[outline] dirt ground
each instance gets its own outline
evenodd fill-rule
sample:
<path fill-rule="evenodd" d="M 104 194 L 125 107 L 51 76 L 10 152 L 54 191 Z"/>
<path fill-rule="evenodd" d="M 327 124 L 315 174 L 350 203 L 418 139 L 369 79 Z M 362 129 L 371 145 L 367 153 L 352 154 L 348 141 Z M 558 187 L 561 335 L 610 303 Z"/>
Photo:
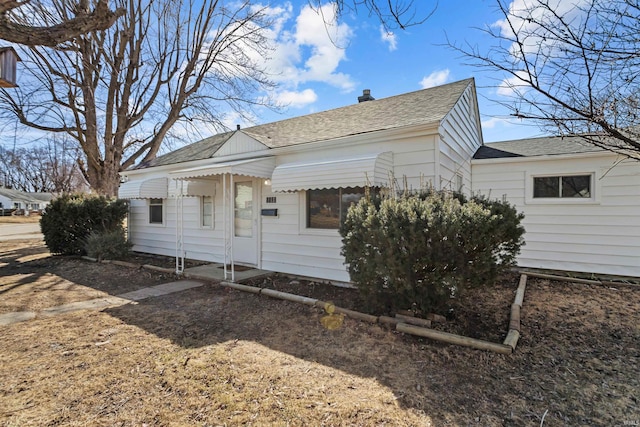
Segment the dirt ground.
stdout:
<path fill-rule="evenodd" d="M 84 311 L 0 327 L 0 426 L 48 425 L 147 426 L 212 425 L 411 425 L 534 426 L 633 425 L 640 423 L 640 314 L 640 288 L 627 286 L 614 288 L 529 279 L 522 314 L 522 337 L 514 354 L 508 356 L 448 345 L 402 335 L 386 328 L 346 319 L 341 329 L 330 331 L 321 326 L 322 310 L 224 288 L 214 284 L 98 312 Z M 98 293 L 116 294 L 172 280 L 170 276 L 76 259 L 49 256 L 41 242 L 0 242 L 0 312 L 56 305 L 64 301 L 91 298 Z M 510 277 L 491 290 L 470 296 L 451 324 L 485 339 L 502 340 L 517 281 Z M 282 290 L 307 288 L 320 299 L 358 303 L 353 292 L 281 277 L 265 284 Z"/>

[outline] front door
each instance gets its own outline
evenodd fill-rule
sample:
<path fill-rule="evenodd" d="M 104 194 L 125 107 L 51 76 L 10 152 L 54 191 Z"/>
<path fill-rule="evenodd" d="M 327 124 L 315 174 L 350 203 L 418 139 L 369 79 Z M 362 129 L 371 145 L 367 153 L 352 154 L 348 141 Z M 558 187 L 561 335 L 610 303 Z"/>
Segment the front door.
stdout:
<path fill-rule="evenodd" d="M 256 196 L 257 187 L 252 180 L 234 182 L 234 218 L 233 241 L 233 256 L 234 262 L 257 265 L 258 261 L 257 218 L 257 211 L 258 207 L 256 201 L 259 200 Z"/>

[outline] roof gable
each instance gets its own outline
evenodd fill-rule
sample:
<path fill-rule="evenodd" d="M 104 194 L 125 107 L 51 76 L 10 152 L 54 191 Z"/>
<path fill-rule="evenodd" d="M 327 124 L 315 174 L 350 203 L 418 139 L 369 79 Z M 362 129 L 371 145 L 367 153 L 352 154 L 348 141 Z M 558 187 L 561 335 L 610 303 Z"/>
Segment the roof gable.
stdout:
<path fill-rule="evenodd" d="M 213 155 L 213 157 L 219 157 L 244 153 L 249 152 L 255 152 L 267 150 L 270 148 L 240 130 L 233 133 L 231 137 L 221 145 Z"/>

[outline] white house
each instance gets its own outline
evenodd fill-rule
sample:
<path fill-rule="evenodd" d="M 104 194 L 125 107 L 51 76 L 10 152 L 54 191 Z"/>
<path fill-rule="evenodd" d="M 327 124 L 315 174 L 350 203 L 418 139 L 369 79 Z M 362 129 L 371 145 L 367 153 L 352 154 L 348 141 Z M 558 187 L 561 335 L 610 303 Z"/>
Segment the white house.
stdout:
<path fill-rule="evenodd" d="M 554 221 L 557 216 L 552 209 L 571 211 L 590 202 L 595 206 L 611 203 L 618 207 L 624 197 L 614 185 L 625 178 L 616 178 L 620 173 L 636 183 L 628 191 L 635 193 L 619 216 L 627 215 L 634 205 L 639 206 L 640 177 L 631 173 L 638 168 L 632 163 L 619 165 L 606 175 L 603 169 L 612 166 L 613 157 L 605 153 L 576 153 L 577 157 L 591 155 L 591 170 L 578 159 L 569 161 L 568 154 L 556 155 L 562 160 L 555 163 L 546 156 L 536 156 L 503 150 L 508 143 L 483 145 L 474 81 L 469 79 L 375 101 L 367 91 L 352 105 L 332 110 L 216 135 L 167 154 L 123 173 L 119 196 L 130 200 L 130 238 L 136 251 L 223 263 L 237 263 L 273 271 L 319 278 L 339 282 L 349 282 L 349 277 L 340 252 L 341 240 L 337 229 L 348 206 L 361 198 L 364 185 L 387 186 L 392 175 L 413 189 L 429 184 L 438 189 L 456 189 L 470 194 L 472 190 L 508 199 L 527 214 L 527 247 L 519 259 L 520 265 L 541 268 L 557 268 L 604 273 L 640 276 L 638 259 L 640 244 L 629 246 L 626 260 L 619 260 L 616 252 L 600 262 L 578 262 L 570 247 L 580 244 L 595 254 L 603 243 L 593 240 L 607 231 L 585 233 L 585 227 L 576 227 L 577 239 L 573 241 L 538 243 L 547 236 L 559 238 L 552 230 L 534 227 L 535 221 Z M 579 202 L 566 197 L 528 197 L 529 180 L 564 175 L 589 176 L 589 197 L 584 192 Z M 640 226 L 637 219 L 625 217 L 629 236 L 640 237 Z M 607 216 L 616 209 L 594 209 L 593 215 Z M 614 202 L 599 192 L 616 190 Z M 576 214 L 575 225 L 585 220 Z M 603 175 L 613 183 L 604 185 Z M 515 177 L 522 182 L 509 184 Z"/>
<path fill-rule="evenodd" d="M 622 157 L 581 141 L 579 137 L 549 137 L 486 144 L 477 151 L 472 162 L 472 190 L 509 201 L 525 214 L 526 243 L 518 260 L 519 265 L 528 267 L 640 277 L 640 172 L 640 162 Z"/>
<path fill-rule="evenodd" d="M 51 193 L 26 192 L 5 188 L 0 188 L 0 209 L 5 210 L 21 209 L 26 210 L 42 210 L 49 204 L 53 196 Z"/>

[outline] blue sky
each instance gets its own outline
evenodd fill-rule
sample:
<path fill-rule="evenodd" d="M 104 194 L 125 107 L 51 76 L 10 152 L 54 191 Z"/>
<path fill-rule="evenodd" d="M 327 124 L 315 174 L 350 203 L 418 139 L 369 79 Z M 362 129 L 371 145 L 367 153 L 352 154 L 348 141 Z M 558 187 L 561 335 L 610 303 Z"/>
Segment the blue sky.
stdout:
<path fill-rule="evenodd" d="M 253 58 L 267 68 L 277 86 L 271 96 L 288 107 L 279 113 L 266 109 L 258 109 L 251 121 L 241 120 L 235 112 L 229 114 L 222 120 L 229 129 L 234 129 L 238 123 L 243 127 L 275 121 L 354 104 L 363 89 L 370 89 L 373 96 L 379 99 L 471 77 L 475 77 L 485 143 L 489 142 L 538 136 L 543 134 L 534 124 L 509 118 L 509 111 L 494 101 L 508 101 L 505 95 L 505 87 L 497 89 L 505 76 L 465 64 L 466 59 L 446 45 L 447 38 L 455 44 L 473 43 L 483 52 L 495 41 L 476 28 L 496 25 L 501 16 L 496 9 L 495 0 L 464 1 L 460 0 L 440 1 L 433 15 L 423 24 L 390 33 L 385 32 L 377 18 L 368 16 L 367 10 L 361 7 L 357 13 L 345 13 L 336 23 L 332 3 L 324 2 L 321 14 L 310 8 L 308 0 L 261 0 L 275 25 L 266 34 L 274 46 L 270 58 Z M 31 129 L 15 128 L 11 122 L 0 127 L 0 139 L 5 144 L 25 145 L 43 138 L 44 133 Z M 215 129 L 202 125 L 196 132 L 182 130 L 178 124 L 175 131 L 183 137 L 182 143 L 195 141 L 215 133 Z M 429 12 L 436 0 L 414 0 L 418 14 Z M 177 147 L 173 145 L 164 147 L 162 152 Z M 518 5 L 527 0 L 513 0 Z"/>
<path fill-rule="evenodd" d="M 494 0 L 440 2 L 433 16 L 423 24 L 387 34 L 375 17 L 369 17 L 365 9 L 360 9 L 358 14 L 345 14 L 336 25 L 324 26 L 323 18 L 309 8 L 307 0 L 269 3 L 271 14 L 278 23 L 271 36 L 276 46 L 268 65 L 279 85 L 273 96 L 290 106 L 279 114 L 259 110 L 255 123 L 269 122 L 353 104 L 366 87 L 375 98 L 382 98 L 475 76 L 485 142 L 542 135 L 541 131 L 531 123 L 508 119 L 509 111 L 494 101 L 507 101 L 497 88 L 504 76 L 467 65 L 464 57 L 445 45 L 447 38 L 456 44 L 470 42 L 485 50 L 495 41 L 476 28 L 493 25 L 500 19 Z M 328 4 L 323 10 L 325 21 L 331 21 L 332 9 Z M 419 11 L 428 12 L 428 2 L 415 1 Z M 234 128 L 233 117 L 229 117 L 228 125 Z M 240 123 L 245 127 L 251 123 Z"/>

